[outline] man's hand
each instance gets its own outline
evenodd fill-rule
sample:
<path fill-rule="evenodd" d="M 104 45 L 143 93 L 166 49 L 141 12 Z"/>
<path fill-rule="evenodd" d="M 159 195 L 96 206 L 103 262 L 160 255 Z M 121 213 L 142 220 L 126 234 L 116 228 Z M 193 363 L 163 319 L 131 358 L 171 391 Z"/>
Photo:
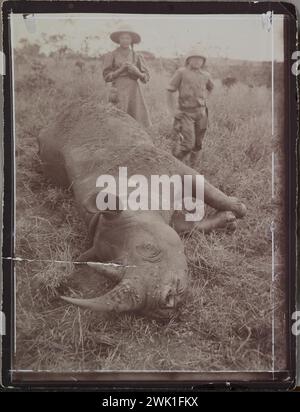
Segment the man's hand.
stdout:
<path fill-rule="evenodd" d="M 123 63 L 122 64 L 122 65 L 114 72 L 119 74 L 121 73 L 125 70 L 127 70 L 127 66 L 128 64 L 127 62 Z"/>
<path fill-rule="evenodd" d="M 143 75 L 138 68 L 134 65 L 130 63 L 129 64 L 128 62 L 127 67 L 129 73 L 134 75 L 138 77 L 139 78 Z"/>
<path fill-rule="evenodd" d="M 115 79 L 125 70 L 126 66 L 127 65 L 123 63 L 121 66 L 112 73 L 111 72 L 111 77 L 110 81 L 114 80 Z"/>
<path fill-rule="evenodd" d="M 126 67 L 129 71 L 136 68 L 136 67 L 133 63 L 127 62 L 125 63 Z"/>
<path fill-rule="evenodd" d="M 141 73 L 140 78 L 140 80 L 144 82 L 145 84 L 147 82 L 148 78 L 147 74 L 143 73 Z"/>
<path fill-rule="evenodd" d="M 114 73 L 115 78 L 125 70 L 129 73 L 133 75 L 142 80 L 146 80 L 147 79 L 147 75 L 143 73 L 133 64 L 128 62 L 124 62 L 120 67 L 121 68 L 117 69 Z"/>

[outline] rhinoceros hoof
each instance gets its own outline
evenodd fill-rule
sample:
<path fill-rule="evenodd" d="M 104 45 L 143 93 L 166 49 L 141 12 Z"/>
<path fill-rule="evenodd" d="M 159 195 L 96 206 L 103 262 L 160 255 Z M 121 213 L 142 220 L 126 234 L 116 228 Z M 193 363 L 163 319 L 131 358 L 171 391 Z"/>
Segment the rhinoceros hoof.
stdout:
<path fill-rule="evenodd" d="M 218 212 L 213 215 L 214 223 L 215 227 L 217 228 L 228 229 L 232 228 L 233 230 L 234 226 L 236 229 L 236 218 L 234 214 L 232 212 L 228 211 L 223 211 L 225 212 Z"/>
<path fill-rule="evenodd" d="M 247 212 L 247 209 L 245 204 L 241 202 L 238 198 L 234 197 L 230 197 L 230 199 L 232 203 L 231 211 L 233 212 L 236 218 L 241 218 L 245 216 Z"/>
<path fill-rule="evenodd" d="M 237 227 L 237 222 L 235 221 L 228 223 L 226 227 L 226 231 L 230 233 L 232 233 L 236 231 Z"/>

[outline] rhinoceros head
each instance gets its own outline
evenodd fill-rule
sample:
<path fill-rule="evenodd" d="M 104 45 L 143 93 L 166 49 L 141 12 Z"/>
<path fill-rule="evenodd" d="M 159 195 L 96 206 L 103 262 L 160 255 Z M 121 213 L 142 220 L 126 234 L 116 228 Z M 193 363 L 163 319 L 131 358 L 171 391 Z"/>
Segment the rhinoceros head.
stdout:
<path fill-rule="evenodd" d="M 92 299 L 83 299 L 63 298 L 64 300 L 82 307 L 101 312 L 138 312 L 154 318 L 168 318 L 173 315 L 183 299 L 187 288 L 187 265 L 183 245 L 180 238 L 173 228 L 166 224 L 158 212 L 136 212 L 124 210 L 113 212 L 107 212 L 95 214 L 90 224 L 91 234 L 93 238 L 93 247 L 84 256 L 84 261 L 103 262 L 114 262 L 113 266 L 91 263 L 94 268 L 98 267 L 100 274 L 105 269 L 106 275 L 110 272 L 113 277 L 118 279 L 119 283 L 110 291 L 106 294 Z"/>

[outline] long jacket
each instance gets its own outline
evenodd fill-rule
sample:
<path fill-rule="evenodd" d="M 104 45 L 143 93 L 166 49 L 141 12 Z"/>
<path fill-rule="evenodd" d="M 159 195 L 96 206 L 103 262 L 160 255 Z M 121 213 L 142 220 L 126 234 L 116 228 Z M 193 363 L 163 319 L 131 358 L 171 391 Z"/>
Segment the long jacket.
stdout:
<path fill-rule="evenodd" d="M 150 77 L 142 56 L 130 49 L 124 51 L 119 47 L 106 55 L 104 59 L 103 74 L 104 80 L 107 82 L 112 82 L 112 87 L 110 91 L 110 101 L 115 104 L 122 110 L 126 112 L 134 118 L 146 128 L 151 126 L 150 116 L 144 99 L 139 82 L 147 83 Z M 134 74 L 129 73 L 127 70 L 123 70 L 119 75 L 114 73 L 126 62 L 131 63 L 144 75 L 142 79 L 140 79 Z"/>

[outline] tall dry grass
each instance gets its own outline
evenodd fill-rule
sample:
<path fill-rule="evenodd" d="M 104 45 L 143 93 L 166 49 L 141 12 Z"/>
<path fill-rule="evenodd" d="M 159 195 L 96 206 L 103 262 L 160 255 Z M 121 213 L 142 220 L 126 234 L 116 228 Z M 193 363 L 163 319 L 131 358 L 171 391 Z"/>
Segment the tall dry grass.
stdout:
<path fill-rule="evenodd" d="M 210 123 L 198 169 L 214 184 L 228 194 L 238 196 L 248 205 L 248 216 L 239 223 L 238 231 L 231 235 L 221 232 L 205 236 L 195 231 L 183 238 L 190 268 L 191 282 L 187 301 L 178 319 L 165 324 L 135 316 L 101 316 L 66 305 L 58 299 L 61 293 L 67 294 L 74 289 L 79 294 L 90 296 L 102 294 L 112 286 L 109 282 L 71 263 L 88 245 L 87 232 L 79 216 L 70 191 L 55 187 L 43 175 L 37 152 L 37 135 L 50 122 L 54 122 L 59 111 L 74 98 L 91 96 L 105 104 L 107 89 L 102 79 L 100 62 L 92 71 L 91 63 L 87 62 L 82 74 L 73 60 L 39 57 L 35 63 L 25 60 L 16 65 L 16 132 L 17 200 L 16 255 L 28 260 L 16 262 L 17 288 L 17 328 L 15 369 L 48 370 L 201 370 L 268 370 L 272 364 L 272 307 L 271 272 L 271 237 L 270 226 L 274 212 L 274 204 L 271 200 L 271 113 L 271 90 L 265 86 L 250 88 L 240 82 L 226 90 L 218 79 L 209 103 Z M 170 75 L 153 71 L 144 91 L 153 122 L 151 133 L 156 144 L 170 151 L 171 145 L 170 134 L 172 122 L 166 109 L 165 90 Z M 278 338 L 276 350 L 277 356 L 276 367 L 284 366 L 284 361 L 280 360 L 284 346 L 283 339 Z M 283 295 L 278 284 L 275 296 L 275 307 L 279 309 Z M 279 336 L 283 324 L 278 317 L 275 332 Z"/>

